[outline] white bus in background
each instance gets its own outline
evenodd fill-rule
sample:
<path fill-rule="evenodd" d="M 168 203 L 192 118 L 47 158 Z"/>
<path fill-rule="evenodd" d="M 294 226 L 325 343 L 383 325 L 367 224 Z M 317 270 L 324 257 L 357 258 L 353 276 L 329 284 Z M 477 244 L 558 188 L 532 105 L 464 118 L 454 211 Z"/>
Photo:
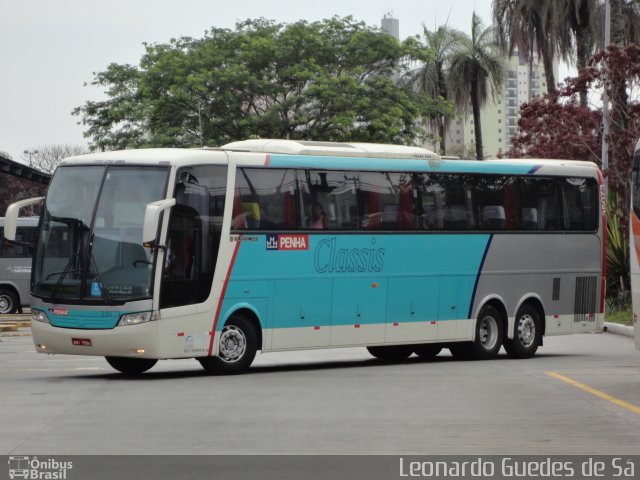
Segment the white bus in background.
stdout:
<path fill-rule="evenodd" d="M 15 242 L 4 241 L 4 218 L 0 216 L 0 314 L 9 314 L 21 311 L 22 306 L 29 306 L 29 299 L 31 268 L 33 249 L 37 232 L 38 217 L 31 217 L 19 218 L 17 224 L 16 238 Z"/>

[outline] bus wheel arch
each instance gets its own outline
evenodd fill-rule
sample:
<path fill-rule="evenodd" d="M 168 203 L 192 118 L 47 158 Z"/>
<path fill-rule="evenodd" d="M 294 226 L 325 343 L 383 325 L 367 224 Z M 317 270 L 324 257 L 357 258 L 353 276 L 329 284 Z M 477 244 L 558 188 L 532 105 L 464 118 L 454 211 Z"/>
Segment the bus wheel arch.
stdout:
<path fill-rule="evenodd" d="M 515 317 L 513 330 L 511 338 L 505 336 L 504 347 L 510 357 L 523 359 L 530 358 L 535 355 L 538 347 L 542 345 L 542 338 L 545 333 L 546 325 L 544 309 L 541 301 L 537 298 L 532 296 L 521 302 L 516 312 Z"/>
<path fill-rule="evenodd" d="M 0 287 L 0 314 L 9 314 L 16 313 L 20 308 L 20 301 L 18 293 L 12 285 L 2 284 Z"/>
<path fill-rule="evenodd" d="M 257 336 L 257 349 L 261 351 L 263 344 L 263 336 L 262 325 L 259 318 L 258 314 L 252 309 L 245 306 L 237 309 L 227 316 L 225 323 L 225 325 L 235 316 L 239 316 L 243 317 L 252 324 L 253 327 Z"/>

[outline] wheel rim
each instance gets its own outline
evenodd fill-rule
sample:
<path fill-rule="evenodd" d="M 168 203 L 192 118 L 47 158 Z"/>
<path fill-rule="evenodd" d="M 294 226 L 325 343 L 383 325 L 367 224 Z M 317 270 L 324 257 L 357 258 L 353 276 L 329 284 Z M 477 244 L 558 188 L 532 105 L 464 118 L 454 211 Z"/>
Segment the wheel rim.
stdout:
<path fill-rule="evenodd" d="M 220 341 L 219 356 L 222 361 L 229 363 L 233 363 L 238 361 L 243 357 L 246 350 L 246 337 L 243 331 L 234 325 L 224 326 L 221 336 Z"/>
<path fill-rule="evenodd" d="M 526 314 L 519 319 L 518 326 L 518 339 L 522 346 L 527 348 L 533 345 L 535 340 L 536 330 L 535 321 L 530 315 Z"/>
<path fill-rule="evenodd" d="M 3 313 L 2 314 L 11 312 L 11 311 L 13 307 L 13 303 L 10 297 L 6 295 L 2 295 L 1 297 L 0 295 L 0 313 Z"/>
<path fill-rule="evenodd" d="M 479 333 L 480 342 L 483 347 L 487 350 L 492 350 L 495 346 L 497 342 L 498 338 L 498 328 L 496 319 L 490 316 L 488 316 L 483 318 L 480 324 Z"/>

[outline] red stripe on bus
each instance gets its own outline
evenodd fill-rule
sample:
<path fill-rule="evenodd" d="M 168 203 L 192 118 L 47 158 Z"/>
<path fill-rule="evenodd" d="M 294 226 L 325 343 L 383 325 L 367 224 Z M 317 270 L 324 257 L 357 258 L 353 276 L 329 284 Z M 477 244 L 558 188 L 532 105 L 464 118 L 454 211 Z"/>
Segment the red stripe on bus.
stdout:
<path fill-rule="evenodd" d="M 241 241 L 237 240 L 235 245 L 234 250 L 224 282 L 223 287 L 219 301 L 217 306 L 212 329 L 210 343 L 208 353 L 209 356 L 212 356 L 213 346 L 215 338 L 215 334 L 219 318 L 222 305 L 226 292 L 231 273 L 233 268 L 240 245 Z M 242 236 L 240 234 L 240 239 Z"/>
<path fill-rule="evenodd" d="M 270 154 L 266 154 L 265 162 L 264 164 L 265 166 L 269 166 L 270 160 Z"/>

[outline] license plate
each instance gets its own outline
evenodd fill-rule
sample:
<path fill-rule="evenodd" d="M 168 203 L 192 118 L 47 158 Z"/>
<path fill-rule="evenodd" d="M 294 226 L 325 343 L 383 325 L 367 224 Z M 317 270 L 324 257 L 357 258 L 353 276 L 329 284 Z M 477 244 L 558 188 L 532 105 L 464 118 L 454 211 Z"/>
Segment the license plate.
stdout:
<path fill-rule="evenodd" d="M 85 338 L 72 338 L 72 344 L 76 346 L 80 346 L 91 347 L 92 345 L 91 339 Z"/>

